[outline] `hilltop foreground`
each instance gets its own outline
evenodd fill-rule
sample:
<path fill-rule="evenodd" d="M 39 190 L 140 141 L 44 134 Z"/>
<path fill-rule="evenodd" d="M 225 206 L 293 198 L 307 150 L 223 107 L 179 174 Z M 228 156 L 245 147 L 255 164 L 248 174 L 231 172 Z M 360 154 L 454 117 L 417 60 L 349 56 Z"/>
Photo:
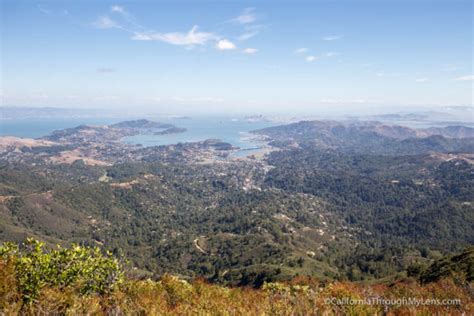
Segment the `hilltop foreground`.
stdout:
<path fill-rule="evenodd" d="M 103 254 L 98 248 L 84 248 L 76 245 L 69 249 L 59 247 L 54 250 L 46 250 L 43 244 L 31 239 L 19 246 L 7 242 L 0 250 L 0 311 L 7 315 L 49 313 L 62 314 L 167 315 L 171 314 L 186 315 L 195 314 L 230 315 L 372 315 L 381 314 L 400 315 L 428 315 L 435 314 L 466 315 L 472 313 L 474 302 L 472 294 L 474 275 L 474 249 L 438 261 L 426 270 L 421 272 L 421 276 L 375 284 L 359 284 L 348 282 L 321 282 L 312 278 L 300 277 L 287 282 L 264 283 L 260 289 L 245 287 L 226 287 L 208 284 L 202 278 L 189 282 L 168 274 L 156 281 L 150 279 L 138 280 L 125 275 L 121 261 L 107 253 Z"/>

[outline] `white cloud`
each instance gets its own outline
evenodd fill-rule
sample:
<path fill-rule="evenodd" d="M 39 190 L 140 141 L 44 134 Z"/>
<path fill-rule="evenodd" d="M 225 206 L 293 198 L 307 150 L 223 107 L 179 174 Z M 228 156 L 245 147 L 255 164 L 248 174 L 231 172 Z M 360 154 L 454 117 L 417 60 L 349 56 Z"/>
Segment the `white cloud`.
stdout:
<path fill-rule="evenodd" d="M 121 26 L 116 22 L 107 16 L 100 16 L 93 24 L 93 26 L 100 29 L 106 29 L 117 28 L 121 28 Z"/>
<path fill-rule="evenodd" d="M 340 54 L 336 52 L 328 52 L 320 55 L 319 56 L 309 55 L 305 57 L 306 61 L 311 62 L 315 61 L 321 58 L 328 58 L 333 57 L 341 55 Z M 307 52 L 310 50 L 307 48 L 299 48 L 294 51 L 296 55 L 297 54 L 302 54 Z"/>
<path fill-rule="evenodd" d="M 295 50 L 296 55 L 297 54 L 301 54 L 304 53 L 308 51 L 308 48 L 299 48 Z"/>
<path fill-rule="evenodd" d="M 459 77 L 452 79 L 455 81 L 474 81 L 474 75 L 468 75 Z"/>
<path fill-rule="evenodd" d="M 46 9 L 39 5 L 37 6 L 38 8 L 38 10 L 42 13 L 46 15 L 51 14 L 51 10 Z"/>
<path fill-rule="evenodd" d="M 430 79 L 426 78 L 417 78 L 415 81 L 415 82 L 420 83 L 426 82 Z"/>
<path fill-rule="evenodd" d="M 215 47 L 219 50 L 231 50 L 236 49 L 236 48 L 235 44 L 230 41 L 226 39 L 222 39 L 217 42 Z"/>
<path fill-rule="evenodd" d="M 249 39 L 259 34 L 262 29 L 266 27 L 264 25 L 256 24 L 248 24 L 244 26 L 244 33 L 239 36 L 238 39 L 240 41 L 244 41 Z"/>
<path fill-rule="evenodd" d="M 246 48 L 241 51 L 245 54 L 254 54 L 258 52 L 258 49 L 254 48 Z"/>
<path fill-rule="evenodd" d="M 240 15 L 230 21 L 235 22 L 241 24 L 248 24 L 252 23 L 256 21 L 256 17 L 254 13 L 254 8 L 246 8 L 241 15 Z"/>
<path fill-rule="evenodd" d="M 215 48 L 219 50 L 233 50 L 238 47 L 231 41 L 213 32 L 204 32 L 198 31 L 198 26 L 194 25 L 188 32 L 160 32 L 148 30 L 135 22 L 135 18 L 123 7 L 118 5 L 114 5 L 110 7 L 110 14 L 114 13 L 122 16 L 119 23 L 107 15 L 101 16 L 93 23 L 93 26 L 100 29 L 108 29 L 117 28 L 132 34 L 131 39 L 138 41 L 159 41 L 174 45 L 185 46 L 185 48 L 192 49 L 197 45 L 204 45 L 210 42 L 215 43 Z M 248 24 L 256 21 L 253 8 L 246 8 L 243 14 L 232 20 L 244 25 L 244 33 L 237 38 L 240 40 L 245 40 L 257 35 L 262 25 Z M 242 52 L 248 54 L 256 53 L 257 49 L 251 48 L 242 50 Z"/>
<path fill-rule="evenodd" d="M 137 23 L 135 17 L 123 7 L 118 5 L 114 5 L 110 7 L 110 12 L 119 16 L 120 16 L 128 27 L 132 27 L 135 29 L 144 29 L 141 25 Z M 128 32 L 132 32 L 134 31 L 130 31 Z"/>
<path fill-rule="evenodd" d="M 216 39 L 217 37 L 214 33 L 206 32 L 201 32 L 197 31 L 198 26 L 194 25 L 190 31 L 186 33 L 174 32 L 167 33 L 149 32 L 136 32 L 132 38 L 133 40 L 148 41 L 160 41 L 168 43 L 174 45 L 184 45 L 188 46 L 195 45 L 205 45 L 208 41 Z"/>
<path fill-rule="evenodd" d="M 238 40 L 243 41 L 247 40 L 257 35 L 258 33 L 258 31 L 254 31 L 250 32 L 244 33 L 238 37 Z"/>
<path fill-rule="evenodd" d="M 128 15 L 128 12 L 122 7 L 117 5 L 113 5 L 110 9 L 110 11 L 115 13 L 119 13 L 123 15 Z"/>
<path fill-rule="evenodd" d="M 338 40 L 344 37 L 341 35 L 327 35 L 329 36 L 324 36 L 322 39 L 326 41 L 331 41 Z"/>
<path fill-rule="evenodd" d="M 131 39 L 133 40 L 142 41 L 146 41 L 161 40 L 155 37 L 155 36 L 161 33 L 153 33 L 147 32 L 149 33 L 141 32 L 135 32 Z"/>

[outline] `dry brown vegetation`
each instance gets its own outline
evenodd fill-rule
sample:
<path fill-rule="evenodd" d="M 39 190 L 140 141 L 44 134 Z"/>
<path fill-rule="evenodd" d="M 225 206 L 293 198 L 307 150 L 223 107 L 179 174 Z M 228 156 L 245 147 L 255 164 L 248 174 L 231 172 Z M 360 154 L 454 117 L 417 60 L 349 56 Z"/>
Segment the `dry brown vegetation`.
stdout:
<path fill-rule="evenodd" d="M 474 307 L 473 280 L 470 273 L 454 272 L 434 282 L 423 284 L 413 278 L 383 283 L 363 283 L 322 281 L 309 277 L 296 277 L 292 281 L 264 283 L 261 288 L 241 287 L 226 287 L 197 279 L 189 282 L 166 273 L 160 280 L 138 280 L 124 275 L 123 261 L 97 248 L 91 248 L 74 245 L 68 249 L 58 246 L 54 249 L 47 249 L 43 243 L 30 238 L 23 244 L 5 243 L 0 248 L 0 315 L 32 314 L 90 315 L 303 315 L 471 315 Z M 463 254 L 439 262 L 438 266 L 444 271 L 453 258 L 458 258 L 459 267 L 469 262 L 463 259 L 471 257 Z"/>
<path fill-rule="evenodd" d="M 472 288 L 466 284 L 458 284 L 452 279 L 444 279 L 424 286 L 413 280 L 395 283 L 391 285 L 363 285 L 347 282 L 336 282 L 323 285 L 312 279 L 300 278 L 288 283 L 268 283 L 261 289 L 242 287 L 231 288 L 209 284 L 200 279 L 189 283 L 174 276 L 166 275 L 160 281 L 144 280 L 127 280 L 114 292 L 107 294 L 98 294 L 82 295 L 73 287 L 59 288 L 43 287 L 37 300 L 26 304 L 22 301 L 22 295 L 17 289 L 13 270 L 3 262 L 0 265 L 0 310 L 7 315 L 15 315 L 19 313 L 33 314 L 44 313 L 106 315 L 104 314 L 145 315 L 320 315 L 373 315 L 387 313 L 386 315 L 470 315 L 474 307 Z M 360 300 L 375 297 L 391 299 L 398 298 L 439 299 L 461 299 L 461 305 L 392 306 L 374 305 L 336 305 L 328 304 L 327 300 L 332 298 Z"/>

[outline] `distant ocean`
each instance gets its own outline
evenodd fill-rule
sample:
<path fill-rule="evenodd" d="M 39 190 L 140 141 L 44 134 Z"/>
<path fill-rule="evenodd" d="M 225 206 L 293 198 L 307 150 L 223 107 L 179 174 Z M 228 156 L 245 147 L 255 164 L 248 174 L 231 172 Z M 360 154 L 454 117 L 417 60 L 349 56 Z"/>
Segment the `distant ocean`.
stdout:
<path fill-rule="evenodd" d="M 244 118 L 212 117 L 170 118 L 151 117 L 150 120 L 173 124 L 178 127 L 187 128 L 186 132 L 182 133 L 163 135 L 138 135 L 124 138 L 123 141 L 132 144 L 140 144 L 144 146 L 154 146 L 201 141 L 207 139 L 219 139 L 241 148 L 243 152 L 249 152 L 261 146 L 260 142 L 247 132 L 254 130 L 276 125 L 276 123 L 261 121 L 252 121 Z M 45 136 L 56 130 L 74 127 L 81 125 L 102 125 L 111 124 L 126 120 L 126 118 L 69 118 L 37 119 L 30 118 L 26 119 L 16 119 L 0 120 L 0 136 L 12 136 L 34 138 Z"/>

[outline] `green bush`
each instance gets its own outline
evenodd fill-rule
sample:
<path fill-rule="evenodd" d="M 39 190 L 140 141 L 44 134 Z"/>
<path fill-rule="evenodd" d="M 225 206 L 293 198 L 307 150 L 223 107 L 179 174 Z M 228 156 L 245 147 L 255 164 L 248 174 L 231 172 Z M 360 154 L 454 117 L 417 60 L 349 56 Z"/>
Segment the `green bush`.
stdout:
<path fill-rule="evenodd" d="M 63 288 L 72 286 L 82 294 L 90 294 L 95 293 L 100 294 L 111 293 L 119 283 L 123 282 L 122 264 L 108 252 L 103 254 L 99 248 L 82 247 L 75 244 L 70 248 L 63 248 L 59 246 L 52 250 L 47 250 L 42 242 L 29 238 L 25 243 L 18 245 L 11 243 L 5 243 L 0 248 L 0 258 L 8 263 L 13 265 L 18 288 L 25 302 L 35 301 L 44 286 Z"/>

